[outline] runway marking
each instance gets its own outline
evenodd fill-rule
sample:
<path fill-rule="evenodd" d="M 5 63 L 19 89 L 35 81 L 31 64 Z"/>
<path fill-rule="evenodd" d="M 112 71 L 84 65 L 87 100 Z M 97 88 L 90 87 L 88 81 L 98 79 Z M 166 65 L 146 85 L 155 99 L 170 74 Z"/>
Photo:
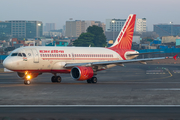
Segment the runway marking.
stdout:
<path fill-rule="evenodd" d="M 148 74 L 166 74 L 164 73 L 145 73 Z"/>
<path fill-rule="evenodd" d="M 180 73 L 180 70 L 173 70 L 174 73 Z"/>
<path fill-rule="evenodd" d="M 8 108 L 17 107 L 15 108 L 20 107 L 24 107 L 28 108 L 29 106 L 29 108 L 38 107 L 43 107 L 41 108 L 46 107 L 67 107 L 65 108 L 72 107 L 143 107 L 141 108 L 146 107 L 180 107 L 180 105 L 0 105 L 0 108 Z"/>
<path fill-rule="evenodd" d="M 169 74 L 170 76 L 163 77 L 159 78 L 155 78 L 145 79 L 143 80 L 148 80 L 161 79 L 168 78 L 173 76 L 170 71 L 166 68 L 165 69 Z M 141 81 L 142 81 L 142 80 L 141 79 Z"/>
<path fill-rule="evenodd" d="M 136 81 L 142 81 L 143 80 L 144 81 L 144 80 L 156 80 L 156 79 L 164 79 L 164 78 L 168 78 L 174 76 L 171 73 L 167 68 L 164 68 L 164 70 L 166 70 L 169 73 L 170 76 L 162 77 L 160 78 L 141 79 L 141 80 L 136 80 Z M 164 72 L 161 74 L 160 75 L 165 75 L 165 73 Z M 130 71 L 123 71 L 123 72 L 130 72 Z M 143 71 L 142 72 L 139 72 L 139 73 L 145 73 Z M 159 75 L 159 74 L 155 74 L 155 73 L 153 75 Z M 152 75 L 152 74 L 147 74 L 147 75 Z M 138 73 L 135 73 L 135 74 L 138 74 Z M 131 71 L 132 72 L 132 71 Z"/>
<path fill-rule="evenodd" d="M 19 82 L 15 81 L 16 82 L 0 82 L 2 84 L 12 84 L 21 83 L 23 82 Z"/>
<path fill-rule="evenodd" d="M 180 89 L 180 88 L 157 88 L 153 89 L 146 89 L 144 90 L 148 90 L 161 91 L 179 91 Z"/>
<path fill-rule="evenodd" d="M 168 78 L 173 76 L 170 71 L 166 68 L 163 69 L 166 70 L 169 74 L 170 76 L 163 77 L 159 78 L 154 78 L 146 79 L 136 80 L 136 81 L 149 80 L 150 80 L 163 79 Z M 161 74 L 160 75 L 164 75 L 166 74 L 164 72 Z M 160 74 L 154 74 L 153 75 L 159 75 Z M 130 72 L 128 71 L 122 71 L 125 72 Z M 146 74 L 148 75 L 152 75 L 153 74 Z M 131 70 L 131 72 L 132 72 L 132 71 Z M 142 72 L 143 74 L 143 71 Z"/>
<path fill-rule="evenodd" d="M 101 84 L 105 83 L 106 85 L 106 83 L 111 84 L 109 83 L 114 84 L 119 84 L 117 83 L 122 84 L 122 83 L 129 84 L 151 84 L 149 83 L 154 84 L 161 84 L 165 83 L 170 84 L 180 84 L 180 82 L 100 82 L 97 84 Z"/>

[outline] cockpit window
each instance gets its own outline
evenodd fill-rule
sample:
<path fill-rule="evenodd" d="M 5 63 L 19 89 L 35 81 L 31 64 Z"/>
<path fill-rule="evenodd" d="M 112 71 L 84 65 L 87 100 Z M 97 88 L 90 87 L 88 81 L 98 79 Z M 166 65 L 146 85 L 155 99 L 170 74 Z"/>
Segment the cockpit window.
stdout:
<path fill-rule="evenodd" d="M 26 54 L 24 53 L 12 53 L 11 56 L 18 56 L 23 57 L 21 56 L 26 57 Z"/>
<path fill-rule="evenodd" d="M 19 54 L 17 53 L 12 53 L 11 57 L 12 56 L 17 56 Z"/>
<path fill-rule="evenodd" d="M 24 53 L 22 53 L 23 57 L 26 57 L 26 54 Z"/>
<path fill-rule="evenodd" d="M 22 57 L 22 54 L 20 53 L 18 53 L 18 56 Z"/>

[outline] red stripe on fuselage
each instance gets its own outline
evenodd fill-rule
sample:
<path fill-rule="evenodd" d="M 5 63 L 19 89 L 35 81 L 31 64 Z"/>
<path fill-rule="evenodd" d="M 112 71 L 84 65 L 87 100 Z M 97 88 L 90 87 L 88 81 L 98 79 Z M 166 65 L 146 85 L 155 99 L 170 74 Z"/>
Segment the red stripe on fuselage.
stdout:
<path fill-rule="evenodd" d="M 19 72 L 26 72 L 27 71 L 31 73 L 70 73 L 71 69 L 65 69 L 57 70 L 53 69 L 55 70 L 49 69 L 46 69 L 42 70 L 14 70 L 12 71 Z"/>

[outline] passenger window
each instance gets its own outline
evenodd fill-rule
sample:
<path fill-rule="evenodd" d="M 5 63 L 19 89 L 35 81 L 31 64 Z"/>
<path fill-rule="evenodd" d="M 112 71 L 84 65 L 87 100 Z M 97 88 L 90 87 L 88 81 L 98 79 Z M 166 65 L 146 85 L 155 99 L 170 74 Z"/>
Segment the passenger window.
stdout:
<path fill-rule="evenodd" d="M 22 53 L 23 57 L 26 57 L 26 54 L 24 53 Z"/>
<path fill-rule="evenodd" d="M 20 53 L 18 53 L 18 56 L 22 57 L 22 54 Z"/>
<path fill-rule="evenodd" d="M 11 57 L 12 56 L 17 56 L 19 54 L 17 53 L 12 53 Z"/>

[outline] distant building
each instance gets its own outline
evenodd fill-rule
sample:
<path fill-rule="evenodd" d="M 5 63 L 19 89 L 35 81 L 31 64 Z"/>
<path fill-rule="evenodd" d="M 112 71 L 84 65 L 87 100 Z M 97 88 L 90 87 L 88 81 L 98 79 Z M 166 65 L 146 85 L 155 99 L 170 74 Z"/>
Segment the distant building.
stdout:
<path fill-rule="evenodd" d="M 126 21 L 126 19 L 106 19 L 106 31 L 121 31 L 121 30 L 123 26 Z"/>
<path fill-rule="evenodd" d="M 26 38 L 33 38 L 38 37 L 42 37 L 43 33 L 43 25 L 41 21 L 26 21 Z"/>
<path fill-rule="evenodd" d="M 133 36 L 133 38 L 132 42 L 134 42 L 138 44 L 140 44 L 140 36 Z"/>
<path fill-rule="evenodd" d="M 117 37 L 119 33 L 123 27 L 125 22 L 126 22 L 126 19 L 106 19 L 106 30 L 105 34 L 108 42 L 110 40 L 116 41 L 115 40 Z"/>
<path fill-rule="evenodd" d="M 159 37 L 166 36 L 175 36 L 180 35 L 180 24 L 157 24 L 153 26 L 153 31 L 157 33 L 159 36 Z"/>
<path fill-rule="evenodd" d="M 56 24 L 54 23 L 46 23 L 44 27 L 44 32 L 48 32 L 52 30 L 56 30 Z"/>
<path fill-rule="evenodd" d="M 69 39 L 67 40 L 56 40 L 56 46 L 64 47 L 69 45 L 70 41 Z"/>
<path fill-rule="evenodd" d="M 101 27 L 102 27 L 102 28 L 105 34 L 105 31 L 106 25 L 103 23 L 99 21 L 85 21 L 85 29 L 87 32 L 87 28 L 90 26 L 97 25 L 95 26 Z"/>
<path fill-rule="evenodd" d="M 42 44 L 42 46 L 51 46 L 64 47 L 69 45 L 70 41 L 70 39 L 66 40 L 65 39 L 63 40 L 59 40 L 47 39 L 43 39 Z"/>
<path fill-rule="evenodd" d="M 111 40 L 115 41 L 117 37 L 118 36 L 120 31 L 106 31 L 105 34 L 107 41 Z"/>
<path fill-rule="evenodd" d="M 162 39 L 162 43 L 170 43 L 174 42 L 175 44 L 176 40 L 177 39 L 180 37 L 176 36 L 163 36 Z"/>
<path fill-rule="evenodd" d="M 0 22 L 0 37 L 5 36 L 9 36 L 17 38 L 28 38 L 41 37 L 42 35 L 43 29 L 43 25 L 41 21 L 33 21 L 17 20 L 12 20 L 10 21 Z"/>
<path fill-rule="evenodd" d="M 66 26 L 67 25 L 63 25 L 63 30 L 62 35 L 65 36 Z"/>
<path fill-rule="evenodd" d="M 158 37 L 158 36 L 155 32 L 151 31 L 143 32 L 136 32 L 135 30 L 134 35 L 135 36 L 139 36 L 143 39 L 144 38 L 149 38 L 154 39 Z"/>
<path fill-rule="evenodd" d="M 176 46 L 180 46 L 180 38 L 179 36 L 176 40 Z"/>
<path fill-rule="evenodd" d="M 0 37 L 4 37 L 11 36 L 11 23 L 9 22 L 0 22 Z"/>
<path fill-rule="evenodd" d="M 135 30 L 135 31 L 140 32 L 146 32 L 146 27 L 147 29 L 146 24 L 146 18 L 141 18 L 143 19 L 136 19 Z"/>
<path fill-rule="evenodd" d="M 25 40 L 19 40 L 16 38 L 12 38 L 11 45 L 13 47 L 17 48 L 25 46 Z"/>
<path fill-rule="evenodd" d="M 90 26 L 96 25 L 97 26 L 102 27 L 102 28 L 105 33 L 105 24 L 99 21 L 86 21 L 77 20 L 73 21 L 66 21 L 66 25 L 65 25 L 66 27 L 65 32 L 66 30 L 65 35 L 66 36 L 70 38 L 75 38 L 80 37 L 78 36 L 82 33 L 86 33 L 87 32 L 87 28 Z"/>
<path fill-rule="evenodd" d="M 65 36 L 73 38 L 71 37 L 79 37 L 80 34 L 84 32 L 85 33 L 86 32 L 85 27 L 85 21 L 77 20 L 73 21 L 66 21 L 66 29 Z"/>
<path fill-rule="evenodd" d="M 63 30 L 61 29 L 59 30 L 51 30 L 48 32 L 43 32 L 43 35 L 47 37 L 61 37 L 63 33 Z"/>

